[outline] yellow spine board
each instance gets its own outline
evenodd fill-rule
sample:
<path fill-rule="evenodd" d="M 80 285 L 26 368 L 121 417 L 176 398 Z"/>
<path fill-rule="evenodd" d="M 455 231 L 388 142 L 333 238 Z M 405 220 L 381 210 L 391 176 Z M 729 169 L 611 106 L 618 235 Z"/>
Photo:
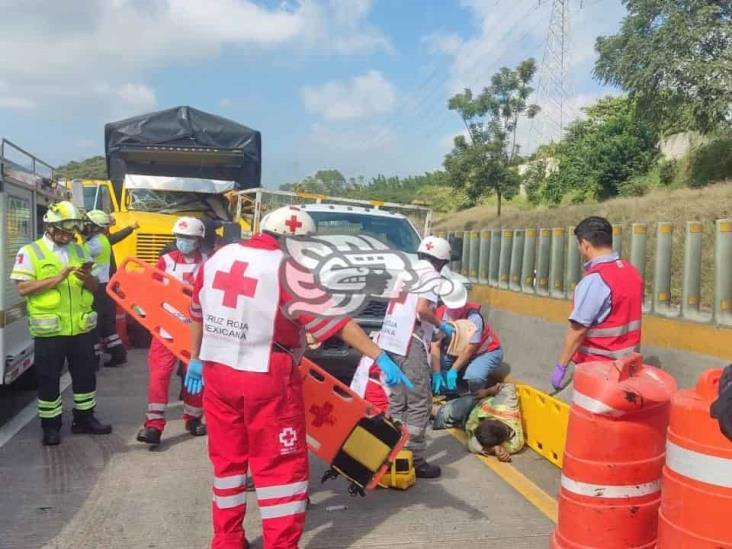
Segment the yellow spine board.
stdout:
<path fill-rule="evenodd" d="M 529 447 L 555 465 L 561 468 L 563 463 L 563 454 L 565 446 L 570 407 L 568 404 L 525 384 L 517 384 L 523 425 L 526 443 Z"/>

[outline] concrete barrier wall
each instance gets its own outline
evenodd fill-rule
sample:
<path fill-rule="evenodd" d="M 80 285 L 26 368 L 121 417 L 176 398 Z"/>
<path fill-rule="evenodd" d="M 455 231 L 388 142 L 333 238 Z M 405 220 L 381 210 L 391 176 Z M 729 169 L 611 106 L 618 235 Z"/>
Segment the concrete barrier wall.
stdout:
<path fill-rule="evenodd" d="M 517 379 L 546 391 L 550 391 L 549 375 L 560 353 L 571 305 L 568 300 L 534 296 L 477 284 L 471 291 L 471 301 L 480 302 L 503 345 L 505 361 L 511 366 L 512 375 Z M 705 324 L 663 318 L 653 315 L 644 315 L 642 330 L 642 352 L 645 362 L 662 368 L 673 375 L 681 388 L 694 385 L 699 374 L 708 368 L 718 368 L 732 362 L 732 329 Z M 562 394 L 565 400 L 569 395 Z"/>

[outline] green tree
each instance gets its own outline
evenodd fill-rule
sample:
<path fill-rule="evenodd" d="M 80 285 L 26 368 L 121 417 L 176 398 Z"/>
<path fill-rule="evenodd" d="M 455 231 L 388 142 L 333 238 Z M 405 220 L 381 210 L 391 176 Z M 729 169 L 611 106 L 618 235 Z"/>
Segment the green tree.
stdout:
<path fill-rule="evenodd" d="M 57 177 L 72 179 L 100 179 L 104 180 L 108 179 L 107 172 L 106 161 L 103 156 L 96 156 L 91 158 L 80 161 L 72 161 L 55 169 L 55 173 Z"/>
<path fill-rule="evenodd" d="M 536 71 L 536 65 L 534 59 L 526 59 L 514 69 L 503 67 L 491 79 L 491 84 L 475 97 L 469 88 L 449 99 L 448 108 L 459 113 L 467 129 L 468 139 L 461 135 L 455 138 L 453 151 L 445 157 L 444 165 L 453 186 L 465 192 L 470 202 L 474 204 L 480 196 L 495 192 L 497 199 L 497 216 L 501 215 L 502 199 L 514 196 L 518 191 L 520 180 L 513 165 L 519 151 L 516 142 L 517 127 L 521 115 L 532 118 L 539 112 L 539 106 L 527 104 L 533 90 L 529 85 Z"/>
<path fill-rule="evenodd" d="M 541 188 L 542 199 L 552 203 L 558 203 L 568 198 L 572 202 L 581 202 L 594 199 L 601 200 L 617 196 L 622 185 L 633 176 L 645 174 L 657 157 L 657 136 L 649 124 L 638 115 L 638 107 L 635 101 L 626 96 L 604 98 L 586 109 L 587 118 L 574 121 L 567 129 L 564 138 L 559 144 L 556 153 L 559 164 L 558 170 L 549 174 Z"/>
<path fill-rule="evenodd" d="M 638 112 L 662 131 L 693 129 L 706 133 L 720 125 L 730 123 L 730 108 L 732 104 L 732 2 L 728 0 L 623 0 L 628 12 L 617 35 L 597 38 L 596 49 L 599 54 L 594 71 L 596 78 L 602 83 L 620 86 L 638 102 Z"/>
<path fill-rule="evenodd" d="M 284 184 L 280 186 L 280 190 L 323 194 L 331 196 L 341 196 L 347 191 L 347 183 L 346 179 L 340 171 L 332 169 L 326 170 L 318 170 L 315 174 L 300 181 Z"/>

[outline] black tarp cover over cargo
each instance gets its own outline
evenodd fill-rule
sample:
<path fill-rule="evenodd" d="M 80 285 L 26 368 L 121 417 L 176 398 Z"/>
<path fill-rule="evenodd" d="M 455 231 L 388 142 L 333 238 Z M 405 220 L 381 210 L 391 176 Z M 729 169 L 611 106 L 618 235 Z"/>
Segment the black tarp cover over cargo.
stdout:
<path fill-rule="evenodd" d="M 235 181 L 239 189 L 261 187 L 261 136 L 260 132 L 228 119 L 186 106 L 182 106 L 137 116 L 105 125 L 105 148 L 108 173 L 116 188 L 120 190 L 125 174 L 135 174 L 212 179 Z"/>

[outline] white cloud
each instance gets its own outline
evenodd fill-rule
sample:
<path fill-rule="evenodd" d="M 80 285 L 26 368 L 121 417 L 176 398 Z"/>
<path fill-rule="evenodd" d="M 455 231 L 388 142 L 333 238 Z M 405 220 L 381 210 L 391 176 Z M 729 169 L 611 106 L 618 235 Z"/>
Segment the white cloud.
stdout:
<path fill-rule="evenodd" d="M 0 44 L 3 53 L 0 57 L 0 73 L 11 88 L 7 94 L 0 94 L 0 108 L 29 108 L 32 103 L 57 109 L 59 99 L 81 104 L 92 99 L 96 108 L 103 108 L 119 100 L 126 104 L 150 105 L 155 103 L 153 91 L 143 83 L 147 72 L 179 63 L 190 63 L 209 58 L 226 49 L 237 49 L 248 52 L 287 48 L 343 55 L 393 50 L 391 44 L 381 31 L 366 22 L 373 2 L 369 0 L 301 0 L 290 6 L 266 7 L 254 0 L 77 0 L 73 2 L 0 0 Z M 108 96 L 101 96 L 93 90 L 105 88 L 121 90 Z"/>
<path fill-rule="evenodd" d="M 35 102 L 31 100 L 26 98 L 14 97 L 0 96 L 0 109 L 5 109 L 15 111 L 27 111 L 32 110 L 36 108 Z"/>
<path fill-rule="evenodd" d="M 353 120 L 391 112 L 396 104 L 396 92 L 394 87 L 379 71 L 371 70 L 362 75 L 354 77 L 348 81 L 330 81 L 318 86 L 307 86 L 303 88 L 303 98 L 305 106 L 308 112 L 317 114 L 329 121 L 340 121 Z"/>
<path fill-rule="evenodd" d="M 143 84 L 139 84 L 127 83 L 117 91 L 118 97 L 124 104 L 135 112 L 143 112 L 152 109 L 156 104 L 156 98 L 154 90 Z"/>
<path fill-rule="evenodd" d="M 458 34 L 450 33 L 437 32 L 425 36 L 422 40 L 428 47 L 429 51 L 432 53 L 439 53 L 453 55 L 458 52 L 463 44 L 463 40 Z"/>
<path fill-rule="evenodd" d="M 534 57 L 540 67 L 533 83 L 533 87 L 539 87 L 541 79 L 557 75 L 542 72 L 541 65 L 553 2 L 538 2 L 534 0 L 497 1 L 493 0 L 462 0 L 461 4 L 471 12 L 476 31 L 467 37 L 444 34 L 429 35 L 424 39 L 434 53 L 445 54 L 453 57 L 445 92 L 445 99 L 467 87 L 477 91 L 489 84 L 491 76 L 503 66 L 514 66 L 527 57 Z M 620 0 L 604 0 L 599 2 L 581 4 L 572 1 L 568 12 L 570 27 L 566 57 L 569 61 L 568 76 L 565 80 L 565 124 L 580 115 L 579 107 L 603 94 L 599 85 L 592 80 L 591 70 L 595 57 L 594 44 L 597 36 L 614 33 L 625 11 Z M 533 125 L 527 121 L 521 123 L 518 130 L 523 152 L 530 152 L 539 143 L 558 136 L 556 129 L 552 133 L 551 128 L 558 126 L 558 107 L 552 103 L 554 93 L 531 97 L 543 108 L 543 113 Z M 525 129 L 530 125 L 535 128 L 544 125 L 543 137 L 527 134 Z"/>
<path fill-rule="evenodd" d="M 301 12 L 305 21 L 303 32 L 304 41 L 310 48 L 321 49 L 343 55 L 370 53 L 377 51 L 385 51 L 392 54 L 394 49 L 389 39 L 378 28 L 365 22 L 373 4 L 373 0 L 303 0 Z"/>

